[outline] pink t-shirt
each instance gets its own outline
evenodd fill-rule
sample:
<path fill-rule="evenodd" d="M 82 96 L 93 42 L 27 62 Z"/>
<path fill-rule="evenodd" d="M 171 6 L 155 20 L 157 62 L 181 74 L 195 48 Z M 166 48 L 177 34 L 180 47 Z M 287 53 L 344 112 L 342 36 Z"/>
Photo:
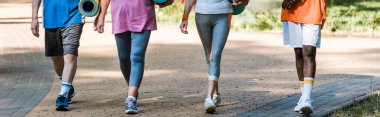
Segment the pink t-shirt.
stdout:
<path fill-rule="evenodd" d="M 111 7 L 112 20 L 113 30 L 113 34 L 116 34 L 125 32 L 129 31 L 134 32 L 141 32 L 144 30 L 157 30 L 157 25 L 156 21 L 155 8 L 153 2 L 150 1 L 152 0 L 112 0 Z"/>

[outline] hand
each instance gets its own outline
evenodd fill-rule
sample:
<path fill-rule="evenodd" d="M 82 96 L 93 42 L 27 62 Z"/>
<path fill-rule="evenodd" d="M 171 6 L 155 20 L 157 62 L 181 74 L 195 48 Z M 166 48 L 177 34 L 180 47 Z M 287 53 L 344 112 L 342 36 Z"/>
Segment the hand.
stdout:
<path fill-rule="evenodd" d="M 31 29 L 32 33 L 35 37 L 39 37 L 39 23 L 38 19 L 33 19 L 31 23 Z"/>
<path fill-rule="evenodd" d="M 233 3 L 231 4 L 237 6 L 241 4 L 242 4 L 242 0 L 232 0 Z"/>
<path fill-rule="evenodd" d="M 185 34 L 188 34 L 187 28 L 188 24 L 188 20 L 183 20 L 180 26 L 181 32 Z"/>
<path fill-rule="evenodd" d="M 285 9 L 290 10 L 293 5 L 298 1 L 296 0 L 284 0 L 282 4 L 282 8 Z"/>
<path fill-rule="evenodd" d="M 103 33 L 104 31 L 104 22 L 105 16 L 100 14 L 96 17 L 96 18 L 94 22 L 94 27 L 93 27 L 95 32 L 96 31 L 99 33 Z"/>
<path fill-rule="evenodd" d="M 249 0 L 236 0 L 236 4 L 233 3 L 232 5 L 239 7 L 244 7 L 248 5 L 249 4 Z"/>
<path fill-rule="evenodd" d="M 163 4 L 158 4 L 160 8 L 163 8 L 173 4 L 174 0 L 166 0 L 168 1 Z"/>

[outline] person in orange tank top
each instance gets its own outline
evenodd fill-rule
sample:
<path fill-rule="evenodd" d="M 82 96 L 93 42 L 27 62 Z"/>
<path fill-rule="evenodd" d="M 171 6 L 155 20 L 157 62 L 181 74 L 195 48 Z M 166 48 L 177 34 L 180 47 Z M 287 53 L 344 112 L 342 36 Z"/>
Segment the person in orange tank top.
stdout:
<path fill-rule="evenodd" d="M 320 48 L 321 36 L 321 30 L 323 27 L 326 17 L 326 0 L 284 0 L 282 6 L 281 19 L 283 26 L 284 45 L 288 45 L 294 48 L 296 63 L 297 74 L 299 79 L 299 83 L 300 89 L 302 94 L 294 110 L 294 111 L 304 115 L 310 115 L 313 111 L 311 95 L 313 85 L 316 72 L 316 48 Z"/>

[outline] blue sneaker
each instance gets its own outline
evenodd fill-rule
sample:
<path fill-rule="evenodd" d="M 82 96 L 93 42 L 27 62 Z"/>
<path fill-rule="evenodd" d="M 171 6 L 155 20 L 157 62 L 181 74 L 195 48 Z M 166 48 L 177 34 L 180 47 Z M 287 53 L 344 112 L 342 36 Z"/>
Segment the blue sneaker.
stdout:
<path fill-rule="evenodd" d="M 128 114 L 137 114 L 138 113 L 137 108 L 137 101 L 135 99 L 131 98 L 127 98 L 125 104 L 125 113 Z"/>
<path fill-rule="evenodd" d="M 71 104 L 72 103 L 72 99 L 75 95 L 75 92 L 74 87 L 72 84 L 71 87 L 68 93 L 68 98 L 69 96 L 68 101 L 68 103 Z"/>
<path fill-rule="evenodd" d="M 59 111 L 68 111 L 69 109 L 68 98 L 63 95 L 59 95 L 56 100 L 56 110 Z"/>

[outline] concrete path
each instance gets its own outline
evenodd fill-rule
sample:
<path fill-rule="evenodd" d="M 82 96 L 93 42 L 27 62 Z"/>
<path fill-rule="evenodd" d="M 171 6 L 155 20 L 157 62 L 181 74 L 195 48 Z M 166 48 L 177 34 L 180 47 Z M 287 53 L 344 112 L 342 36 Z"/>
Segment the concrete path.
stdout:
<path fill-rule="evenodd" d="M 267 105 L 281 107 L 284 99 L 288 109 L 294 106 L 298 96 L 297 82 L 292 48 L 282 46 L 281 33 L 257 33 L 233 32 L 224 52 L 222 66 L 222 76 L 220 82 L 220 89 L 223 102 L 216 114 L 210 115 L 203 112 L 203 102 L 206 93 L 207 75 L 207 69 L 202 48 L 195 29 L 191 27 L 189 36 L 180 34 L 176 26 L 161 26 L 158 31 L 153 32 L 147 55 L 146 71 L 140 93 L 139 106 L 140 114 L 135 116 L 241 116 L 253 114 L 264 114 L 255 110 L 265 109 Z M 51 68 L 50 60 L 43 56 L 43 37 L 38 39 L 31 36 L 28 24 L 2 24 L 1 29 L 1 58 L 2 62 L 1 83 L 1 89 L 8 93 L 0 95 L 1 105 L 0 111 L 8 115 L 12 114 L 16 116 L 18 112 L 28 112 L 34 104 L 38 103 L 39 99 L 46 95 L 37 106 L 30 111 L 27 116 L 125 116 L 123 112 L 123 102 L 127 94 L 126 84 L 119 70 L 114 38 L 110 31 L 110 24 L 106 25 L 107 33 L 100 35 L 90 30 L 92 25 L 86 25 L 81 44 L 80 50 L 79 67 L 74 84 L 76 88 L 77 94 L 73 101 L 70 112 L 58 112 L 54 110 L 54 102 L 59 90 L 59 84 Z M 324 38 L 322 48 L 318 50 L 318 73 L 315 85 L 315 100 L 332 95 L 338 99 L 348 93 L 358 93 L 348 98 L 340 101 L 329 109 L 334 109 L 365 94 L 364 90 L 369 92 L 368 88 L 353 90 L 339 89 L 345 86 L 360 81 L 361 84 L 354 84 L 352 89 L 356 89 L 355 86 L 368 86 L 368 78 L 379 76 L 380 40 L 374 39 L 354 39 Z M 322 110 L 323 106 L 317 106 L 315 116 L 326 113 L 332 110 Z M 346 93 L 331 92 L 332 89 L 346 90 Z M 12 82 L 17 85 L 5 85 L 3 81 Z M 35 97 L 40 95 L 40 98 L 33 98 L 26 101 L 24 97 Z M 290 114 L 285 116 L 292 116 L 296 113 L 285 111 Z M 374 83 L 378 82 L 378 78 L 373 78 Z M 372 89 L 376 89 L 378 84 L 374 84 Z M 54 79 L 53 85 L 48 84 Z M 51 85 L 51 91 L 47 93 Z M 321 105 L 318 101 L 315 105 Z"/>
<path fill-rule="evenodd" d="M 334 78 L 339 77 L 348 77 L 349 79 L 327 84 L 319 87 L 316 87 L 313 91 L 313 105 L 315 109 L 313 114 L 310 116 L 315 117 L 325 116 L 329 114 L 333 111 L 349 105 L 356 101 L 362 100 L 369 96 L 376 90 L 380 88 L 380 77 L 369 76 L 365 75 L 349 75 L 336 74 L 332 75 L 319 75 L 318 78 L 323 77 L 329 77 L 334 76 Z M 290 117 L 301 116 L 299 113 L 292 112 L 301 94 L 296 94 L 267 104 L 261 107 L 256 108 L 250 111 L 236 115 L 239 116 L 262 117 L 279 117 L 288 116 Z"/>
<path fill-rule="evenodd" d="M 27 113 L 39 103 L 41 99 L 43 99 L 50 90 L 53 80 L 51 67 L 50 62 L 47 58 L 44 57 L 42 51 L 43 51 L 42 46 L 41 40 L 37 40 L 26 33 L 29 30 L 22 25 L 1 25 L 0 28 L 0 116 L 23 116 Z"/>
<path fill-rule="evenodd" d="M 166 26 L 160 25 L 158 31 L 153 31 L 146 59 L 146 69 L 140 93 L 139 106 L 140 114 L 135 116 L 249 116 L 253 114 L 259 114 L 265 116 L 269 116 L 267 108 L 278 110 L 277 115 L 288 116 L 295 116 L 291 110 L 297 101 L 299 91 L 297 87 L 297 82 L 294 60 L 294 54 L 292 49 L 282 45 L 282 33 L 232 32 L 223 54 L 220 88 L 222 100 L 222 105 L 218 109 L 216 114 L 210 115 L 203 112 L 203 102 L 206 94 L 207 74 L 207 68 L 202 47 L 195 28 L 190 28 L 190 35 L 182 35 L 176 26 Z M 54 110 L 54 102 L 60 88 L 59 83 L 52 69 L 50 60 L 43 56 L 44 49 L 43 30 L 41 30 L 41 38 L 36 38 L 31 35 L 28 14 L 17 12 L 4 14 L 4 11 L 11 11 L 15 9 L 29 9 L 30 5 L 23 4 L 12 7 L 0 3 L 0 28 L 0 116 L 23 116 L 28 112 L 27 116 L 126 116 L 123 112 L 123 105 L 127 92 L 126 84 L 119 69 L 114 37 L 111 33 L 111 24 L 106 24 L 106 32 L 101 35 L 92 31 L 92 24 L 85 25 L 84 31 L 81 42 L 78 71 L 74 83 L 77 93 L 73 100 L 70 112 L 58 112 Z M 334 38 L 324 37 L 322 41 L 322 48 L 318 50 L 317 61 L 317 78 L 314 91 L 316 110 L 315 116 L 323 115 L 354 100 L 366 96 L 378 87 L 380 72 L 380 39 L 354 38 Z M 338 100 L 330 105 L 324 105 L 332 100 L 320 101 L 326 97 L 331 97 Z M 11 24 L 17 19 L 16 23 L 25 23 L 23 24 Z"/>

